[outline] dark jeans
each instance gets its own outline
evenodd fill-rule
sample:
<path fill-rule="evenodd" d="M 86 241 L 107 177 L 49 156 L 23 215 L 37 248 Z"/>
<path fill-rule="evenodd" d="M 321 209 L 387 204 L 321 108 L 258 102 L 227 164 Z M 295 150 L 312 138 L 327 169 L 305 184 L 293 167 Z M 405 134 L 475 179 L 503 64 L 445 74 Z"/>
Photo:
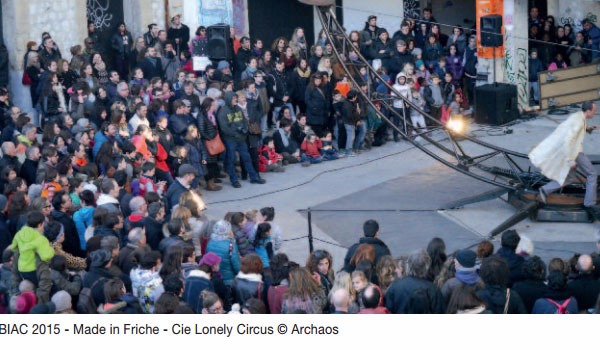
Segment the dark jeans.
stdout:
<path fill-rule="evenodd" d="M 251 180 L 258 180 L 259 178 L 258 174 L 254 168 L 252 162 L 247 145 L 245 141 L 238 141 L 229 139 L 225 139 L 224 141 L 226 148 L 226 168 L 231 182 L 234 183 L 238 181 L 238 177 L 236 172 L 235 165 L 236 153 L 238 153 L 240 158 L 240 162 L 241 166 L 245 168 L 248 172 L 249 176 Z"/>
<path fill-rule="evenodd" d="M 405 130 L 404 117 L 405 117 L 404 110 L 403 108 L 394 108 L 394 110 L 398 113 L 392 113 L 392 122 L 397 128 L 394 128 L 393 129 L 393 135 L 394 141 L 398 141 L 400 138 L 400 134 L 397 130 L 397 129 L 398 127 L 404 134 Z"/>
<path fill-rule="evenodd" d="M 258 148 L 256 147 L 249 147 L 248 149 L 251 159 L 254 170 L 259 169 L 259 166 L 258 161 L 259 163 L 258 154 Z M 246 179 L 248 177 L 248 173 L 242 162 L 241 171 L 241 175 L 242 179 Z"/>
<path fill-rule="evenodd" d="M 209 161 L 207 164 L 208 173 L 205 175 L 205 179 L 206 181 L 211 180 L 216 178 L 219 173 L 219 169 L 218 162 L 215 162 Z"/>
<path fill-rule="evenodd" d="M 129 72 L 130 66 L 129 57 L 123 57 L 119 55 L 118 54 L 115 58 L 115 69 L 119 74 L 121 80 L 125 80 L 126 82 L 129 77 Z"/>

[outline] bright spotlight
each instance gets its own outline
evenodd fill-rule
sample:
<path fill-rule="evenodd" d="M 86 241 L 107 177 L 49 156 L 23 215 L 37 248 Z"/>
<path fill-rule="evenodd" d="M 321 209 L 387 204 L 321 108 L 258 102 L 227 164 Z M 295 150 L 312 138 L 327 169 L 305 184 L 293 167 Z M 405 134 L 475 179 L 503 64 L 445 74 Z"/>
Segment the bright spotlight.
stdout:
<path fill-rule="evenodd" d="M 449 117 L 449 118 L 446 125 L 447 129 L 457 134 L 464 134 L 466 131 L 466 123 L 462 115 L 458 114 Z"/>

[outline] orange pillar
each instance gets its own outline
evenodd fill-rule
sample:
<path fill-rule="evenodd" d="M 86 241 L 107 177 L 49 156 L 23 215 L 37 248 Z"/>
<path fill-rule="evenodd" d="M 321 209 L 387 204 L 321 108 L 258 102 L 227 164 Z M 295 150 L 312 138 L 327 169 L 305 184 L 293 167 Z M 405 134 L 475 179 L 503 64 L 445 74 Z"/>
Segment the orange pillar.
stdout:
<path fill-rule="evenodd" d="M 494 48 L 484 47 L 481 46 L 480 23 L 480 18 L 484 16 L 491 15 L 499 15 L 504 17 L 504 5 L 503 0 L 477 0 L 476 7 L 476 19 L 477 37 L 478 57 L 482 58 L 493 59 L 494 57 L 498 58 L 504 56 L 504 44 L 500 47 L 495 48 L 495 56 L 494 53 Z M 502 26 L 502 34 L 504 38 L 504 26 Z"/>

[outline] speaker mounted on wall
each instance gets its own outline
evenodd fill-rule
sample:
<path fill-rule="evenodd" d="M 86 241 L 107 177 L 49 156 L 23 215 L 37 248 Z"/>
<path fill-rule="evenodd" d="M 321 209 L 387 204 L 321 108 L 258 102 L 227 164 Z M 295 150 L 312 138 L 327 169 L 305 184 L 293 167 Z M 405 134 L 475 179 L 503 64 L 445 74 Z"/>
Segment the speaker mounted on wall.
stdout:
<path fill-rule="evenodd" d="M 502 46 L 503 42 L 502 31 L 502 15 L 488 15 L 480 17 L 480 28 L 481 36 L 480 38 L 481 46 L 486 47 L 498 47 Z"/>

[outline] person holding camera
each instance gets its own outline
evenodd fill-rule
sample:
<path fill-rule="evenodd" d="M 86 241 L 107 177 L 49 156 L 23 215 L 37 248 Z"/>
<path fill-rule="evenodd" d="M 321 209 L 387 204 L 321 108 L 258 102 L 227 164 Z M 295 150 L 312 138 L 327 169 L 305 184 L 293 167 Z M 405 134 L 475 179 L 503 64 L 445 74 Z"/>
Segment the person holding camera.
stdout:
<path fill-rule="evenodd" d="M 226 160 L 225 165 L 233 187 L 237 189 L 241 187 L 235 167 L 236 152 L 238 153 L 242 164 L 248 173 L 251 181 L 250 182 L 256 184 L 264 184 L 266 181 L 259 176 L 252 163 L 246 140 L 248 136 L 248 122 L 238 104 L 236 93 L 229 91 L 225 95 L 225 105 L 221 107 L 218 113 L 218 122 L 220 129 L 220 134 L 226 147 Z"/>

